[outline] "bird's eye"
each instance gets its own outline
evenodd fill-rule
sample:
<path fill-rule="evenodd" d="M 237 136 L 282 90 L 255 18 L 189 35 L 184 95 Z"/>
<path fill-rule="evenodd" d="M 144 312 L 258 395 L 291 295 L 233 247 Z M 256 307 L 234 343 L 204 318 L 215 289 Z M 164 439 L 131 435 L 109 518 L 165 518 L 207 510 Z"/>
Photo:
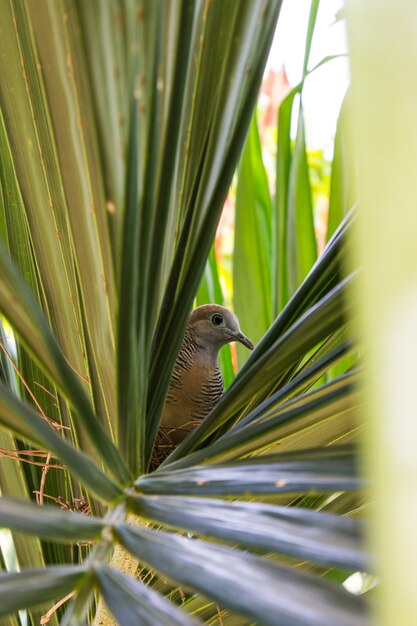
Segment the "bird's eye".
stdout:
<path fill-rule="evenodd" d="M 214 314 L 213 316 L 212 314 L 211 320 L 213 324 L 218 326 L 222 324 L 223 322 L 223 317 L 219 314 Z"/>

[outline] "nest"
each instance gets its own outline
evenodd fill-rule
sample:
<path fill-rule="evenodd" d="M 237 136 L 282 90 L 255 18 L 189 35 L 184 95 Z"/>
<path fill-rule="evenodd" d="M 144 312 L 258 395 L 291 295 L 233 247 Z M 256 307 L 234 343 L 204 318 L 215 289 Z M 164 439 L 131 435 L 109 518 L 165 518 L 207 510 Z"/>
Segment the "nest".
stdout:
<path fill-rule="evenodd" d="M 184 424 L 179 428 L 169 428 L 162 426 L 160 426 L 154 448 L 150 466 L 150 472 L 155 471 L 162 463 L 178 446 L 185 438 L 201 421 L 193 419 Z"/>
<path fill-rule="evenodd" d="M 154 448 L 150 465 L 150 473 L 156 470 L 178 445 L 173 436 L 173 429 L 167 429 L 163 427 L 160 427 L 156 440 Z"/>

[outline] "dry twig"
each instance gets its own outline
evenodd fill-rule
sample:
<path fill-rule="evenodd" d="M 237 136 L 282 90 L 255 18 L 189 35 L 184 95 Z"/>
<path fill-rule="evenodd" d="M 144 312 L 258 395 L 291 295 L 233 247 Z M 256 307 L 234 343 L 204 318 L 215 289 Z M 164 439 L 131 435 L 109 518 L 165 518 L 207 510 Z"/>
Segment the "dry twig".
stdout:
<path fill-rule="evenodd" d="M 60 600 L 45 614 L 41 616 L 40 621 L 40 625 L 43 626 L 43 625 L 48 623 L 51 617 L 59 607 L 72 597 L 75 593 L 75 591 L 73 591 Z"/>
<path fill-rule="evenodd" d="M 3 457 L 37 466 L 45 467 L 48 463 L 48 467 L 52 469 L 66 469 L 65 466 L 57 464 L 50 464 L 48 461 L 48 457 L 50 454 L 44 451 L 40 450 L 15 450 L 0 448 L 0 457 Z M 29 458 L 24 457 L 43 457 L 47 460 L 45 462 L 35 461 Z"/>

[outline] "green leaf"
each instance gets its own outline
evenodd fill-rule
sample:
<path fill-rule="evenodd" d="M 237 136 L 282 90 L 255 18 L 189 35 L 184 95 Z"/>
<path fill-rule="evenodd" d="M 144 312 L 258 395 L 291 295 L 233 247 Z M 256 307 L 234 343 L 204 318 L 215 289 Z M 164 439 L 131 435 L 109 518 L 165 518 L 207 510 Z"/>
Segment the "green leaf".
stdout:
<path fill-rule="evenodd" d="M 238 5 L 234 2 L 209 3 L 203 22 L 204 30 L 194 43 L 196 55 L 191 62 L 190 71 L 195 72 L 195 58 L 198 59 L 196 89 L 188 94 L 190 110 L 185 113 L 180 146 L 187 145 L 186 160 L 182 150 L 177 156 L 181 165 L 178 174 L 179 187 L 175 191 L 175 202 L 179 191 L 181 201 L 178 214 L 180 234 L 176 239 L 177 244 L 154 338 L 156 349 L 153 355 L 150 372 L 148 416 L 149 432 L 147 436 L 148 456 L 150 457 L 172 369 L 185 328 L 189 313 L 213 239 L 225 196 L 247 132 L 281 4 L 281 0 L 274 0 L 264 5 L 247 2 Z M 224 47 L 215 45 L 222 40 Z M 212 51 L 216 50 L 216 63 Z"/>
<path fill-rule="evenodd" d="M 110 431 L 109 416 L 113 414 L 114 390 L 112 371 L 114 360 L 114 281 L 111 269 L 105 203 L 101 192 L 93 138 L 88 135 L 91 125 L 82 69 L 77 62 L 77 46 L 73 46 L 72 36 L 74 23 L 72 19 L 62 19 L 62 8 L 52 2 L 41 12 L 36 11 L 35 3 L 11 2 L 5 6 L 1 29 L 1 60 L 8 59 L 1 67 L 6 81 L 13 81 L 14 90 L 2 90 L 1 107 L 25 210 L 34 258 L 40 278 L 39 288 L 42 292 L 50 323 L 71 366 L 89 381 L 89 395 Z M 98 354 L 103 358 L 98 366 Z"/>
<path fill-rule="evenodd" d="M 44 291 L 38 269 L 35 263 L 32 244 L 23 202 L 2 117 L 0 123 L 0 172 L 3 206 L 0 198 L 0 211 L 3 210 L 7 228 L 7 232 L 5 237 L 10 254 L 20 273 L 24 278 L 37 303 L 49 321 L 51 317 L 44 299 Z M 30 404 L 40 410 L 52 420 L 70 429 L 72 442 L 80 444 L 87 454 L 94 455 L 94 448 L 84 430 L 73 417 L 67 404 L 59 398 L 57 390 L 20 343 L 15 335 L 17 357 L 14 362 L 19 372 L 19 377 L 13 373 L 14 385 L 18 394 Z M 0 475 L 2 493 L 19 495 L 24 498 L 39 488 L 46 475 L 41 466 L 4 460 L 7 465 Z M 62 496 L 69 500 L 81 490 L 76 478 L 63 471 L 50 471 L 45 484 L 49 496 Z M 20 536 L 14 539 L 21 567 L 35 567 L 40 565 L 41 547 L 35 539 L 25 539 Z M 23 443 L 15 442 L 10 434 L 4 432 L 1 436 L 0 446 L 7 450 L 21 448 Z M 68 554 L 64 556 L 56 554 L 51 557 L 54 563 L 61 558 L 68 561 Z M 60 549 L 56 546 L 46 547 L 46 553 Z M 2 351 L 2 356 L 12 370 L 10 361 Z M 10 348 L 3 340 L 3 345 Z"/>
<path fill-rule="evenodd" d="M 302 282 L 317 259 L 317 247 L 314 228 L 313 210 L 306 149 L 303 112 L 303 108 L 300 99 L 297 133 L 290 166 L 287 212 L 287 246 L 286 255 L 289 295 L 293 294 Z"/>
<path fill-rule="evenodd" d="M 304 54 L 303 71 L 303 78 L 305 78 L 307 74 L 308 63 L 309 59 L 314 32 L 316 21 L 320 3 L 320 0 L 312 0 L 311 2 L 309 18 L 307 29 L 305 48 Z"/>
<path fill-rule="evenodd" d="M 82 388 L 77 376 L 67 362 L 51 331 L 31 295 L 27 287 L 12 264 L 4 249 L 0 244 L 0 267 L 2 274 L 0 282 L 0 309 L 11 322 L 16 331 L 31 351 L 33 356 L 41 362 L 53 379 L 72 403 L 96 447 L 97 451 L 101 453 L 103 459 L 111 470 L 123 481 L 128 481 L 129 473 L 119 453 L 105 431 L 101 423 L 94 414 L 90 403 Z"/>
<path fill-rule="evenodd" d="M 334 336 L 330 336 L 329 340 L 325 341 L 319 349 L 309 361 L 301 367 L 299 372 L 286 384 L 260 404 L 232 427 L 228 431 L 228 435 L 241 430 L 250 423 L 254 422 L 259 417 L 265 416 L 267 411 L 274 406 L 276 407 L 285 401 L 296 396 L 300 398 L 300 393 L 308 390 L 312 383 L 316 382 L 320 377 L 332 367 L 334 363 L 338 363 L 346 357 L 352 349 L 351 343 L 347 341 L 338 343 L 333 350 L 329 349 L 333 346 Z"/>
<path fill-rule="evenodd" d="M 21 149 L 22 137 L 13 127 L 11 121 L 13 113 L 34 137 L 34 150 L 37 157 L 33 159 L 32 166 L 37 165 L 36 193 L 29 191 L 27 172 L 28 163 L 27 154 L 14 161 L 22 188 L 28 220 L 32 227 L 35 255 L 43 276 L 50 301 L 56 299 L 56 307 L 65 306 L 60 297 L 66 298 L 66 320 L 76 318 L 80 332 L 76 340 L 63 337 L 65 326 L 53 324 L 65 353 L 70 357 L 76 345 L 79 349 L 76 362 L 70 362 L 82 373 L 87 365 L 92 395 L 96 409 L 110 430 L 115 407 L 114 362 L 115 283 L 104 193 L 92 123 L 90 91 L 82 60 L 80 34 L 73 8 L 69 7 L 66 19 L 62 19 L 62 8 L 55 3 L 48 4 L 43 11 L 36 11 L 36 2 L 13 2 L 13 15 L 17 23 L 16 32 L 17 44 L 23 52 L 23 65 L 26 73 L 25 101 L 32 114 L 30 118 L 24 108 L 12 111 L 13 101 L 9 94 L 5 94 L 4 101 L 9 136 L 16 152 Z M 41 194 L 49 199 L 46 205 L 40 204 Z M 60 279 L 62 284 L 58 290 L 55 282 Z M 58 277 L 59 266 L 65 273 Z M 23 79 L 19 85 L 22 90 L 25 86 Z M 60 312 L 65 320 L 63 308 Z"/>
<path fill-rule="evenodd" d="M 273 277 L 273 317 L 275 317 L 283 310 L 289 299 L 287 256 L 287 244 L 288 226 L 287 207 L 289 188 L 289 180 L 291 164 L 291 123 L 293 103 L 300 89 L 299 86 L 288 94 L 279 107 L 278 128 L 276 187 L 273 228 L 273 265 L 275 269 Z"/>
<path fill-rule="evenodd" d="M 88 575 L 86 569 L 80 566 L 63 566 L 59 567 L 49 567 L 45 569 L 38 569 L 28 570 L 16 573 L 8 573 L 0 572 L 0 615 L 6 615 L 22 609 L 34 607 L 47 602 L 57 601 L 71 591 Z"/>
<path fill-rule="evenodd" d="M 339 226 L 327 245 L 325 249 L 305 279 L 256 348 L 249 361 L 244 367 L 243 372 L 249 367 L 257 350 L 260 354 L 265 351 L 300 317 L 322 297 L 343 281 L 344 275 L 343 259 L 346 255 L 351 228 L 356 216 L 355 210 L 351 210 Z"/>
<path fill-rule="evenodd" d="M 354 456 L 351 449 L 330 447 L 322 450 L 318 449 L 244 459 L 239 461 L 213 465 L 203 465 L 164 472 L 162 468 L 152 474 L 141 477 L 135 482 L 137 489 L 146 493 L 157 494 L 202 495 L 235 495 L 248 496 L 254 493 L 273 494 L 292 492 L 312 493 L 317 492 L 359 489 L 361 483 L 357 475 Z"/>
<path fill-rule="evenodd" d="M 348 118 L 350 103 L 350 92 L 348 91 L 343 100 L 337 124 L 334 145 L 334 153 L 332 165 L 327 233 L 327 240 L 331 237 L 342 220 L 357 200 L 356 183 L 356 174 L 352 159 L 349 151 L 348 122 Z"/>
<path fill-rule="evenodd" d="M 17 385 L 16 376 L 10 360 L 6 355 L 5 351 L 0 348 L 0 379 L 2 383 L 17 394 Z M 9 345 L 6 334 L 3 322 L 0 316 L 0 341 L 3 347 L 7 350 L 7 346 Z"/>
<path fill-rule="evenodd" d="M 340 439 L 356 429 L 355 417 L 361 406 L 361 399 L 356 388 L 357 376 L 353 373 L 341 377 L 280 405 L 274 406 L 260 415 L 246 426 L 232 431 L 206 447 L 178 461 L 172 467 L 176 469 L 202 463 L 239 458 L 249 453 L 259 452 L 275 444 L 278 450 L 286 451 L 289 439 L 289 449 L 300 449 L 306 439 L 308 443 L 320 446 Z M 295 441 L 293 447 L 292 437 Z M 314 433 L 317 428 L 318 434 Z"/>
<path fill-rule="evenodd" d="M 341 517 L 312 511 L 308 509 L 281 507 L 254 502 L 227 502 L 213 499 L 167 496 L 146 496 L 142 495 L 131 500 L 136 512 L 140 515 L 180 530 L 185 529 L 203 535 L 217 538 L 266 552 L 275 551 L 305 560 L 361 571 L 370 571 L 361 542 L 361 525 L 356 521 Z"/>
<path fill-rule="evenodd" d="M 278 128 L 276 188 L 273 229 L 273 249 L 274 253 L 273 264 L 273 318 L 281 312 L 314 262 L 317 255 L 315 244 L 311 198 L 304 133 L 304 124 L 301 97 L 304 81 L 308 74 L 308 64 L 313 36 L 320 0 L 312 0 L 305 43 L 302 81 L 286 97 L 280 105 L 278 116 Z M 298 94 L 300 94 L 297 135 L 294 148 L 291 141 L 291 125 L 294 103 Z M 322 60 L 325 62 L 331 58 Z"/>
<path fill-rule="evenodd" d="M 180 610 L 171 602 L 139 581 L 134 579 L 111 568 L 99 567 L 94 570 L 100 586 L 100 590 L 109 608 L 120 626 L 153 626 L 157 624 L 161 626 L 195 626 L 201 623 Z"/>
<path fill-rule="evenodd" d="M 351 595 L 335 585 L 302 572 L 255 556 L 211 543 L 207 543 L 165 533 L 119 525 L 117 533 L 123 545 L 140 559 L 164 572 L 168 577 L 213 599 L 219 604 L 266 626 L 276 626 L 277 622 L 284 625 L 323 626 L 349 626 L 353 623 L 361 626 L 369 623 L 364 611 L 364 603 L 362 598 Z M 251 593 L 255 587 L 256 594 Z"/>
<path fill-rule="evenodd" d="M 3 626 L 21 626 L 21 622 L 18 615 L 10 615 L 6 616 L 3 616 Z"/>
<path fill-rule="evenodd" d="M 141 215 L 139 200 L 141 182 L 139 178 L 139 150 L 137 101 L 133 99 L 131 107 L 131 123 L 125 198 L 125 211 L 123 223 L 123 240 L 121 261 L 120 290 L 123 295 L 121 299 L 118 322 L 117 367 L 118 391 L 118 428 L 120 445 L 125 455 L 129 458 L 131 467 L 141 467 L 144 447 L 144 423 L 143 398 L 141 407 L 140 402 L 145 362 L 137 341 L 139 273 L 139 239 Z M 132 450 L 137 457 L 133 463 Z"/>
<path fill-rule="evenodd" d="M 96 539 L 106 525 L 99 519 L 49 506 L 40 506 L 30 502 L 6 497 L 0 497 L 0 526 L 6 527 L 15 532 L 38 536 L 47 539 L 76 542 L 81 540 Z"/>
<path fill-rule="evenodd" d="M 256 345 L 272 323 L 271 296 L 271 266 L 272 244 L 271 222 L 272 218 L 272 203 L 268 187 L 268 181 L 262 158 L 262 152 L 256 115 L 253 118 L 238 169 L 238 178 L 235 209 L 235 232 L 233 256 L 233 303 L 242 328 Z M 250 353 L 242 347 L 237 345 L 238 363 L 243 363 Z M 250 257 L 251 263 L 246 262 Z"/>
<path fill-rule="evenodd" d="M 133 46 L 137 32 L 134 2 L 113 2 L 104 7 L 100 0 L 91 0 L 91 2 L 76 2 L 69 5 L 70 12 L 77 14 L 73 18 L 80 27 L 85 59 L 85 64 L 91 86 L 91 95 L 102 169 L 102 176 L 107 200 L 113 203 L 112 212 L 108 214 L 116 270 L 120 270 L 120 244 L 121 220 L 123 213 L 126 168 L 125 151 L 128 141 L 128 119 L 132 93 L 131 89 L 137 54 Z"/>
<path fill-rule="evenodd" d="M 51 426 L 30 407 L 22 402 L 0 383 L 0 423 L 25 439 L 39 445 L 52 452 L 64 463 L 94 492 L 105 501 L 113 500 L 122 494 L 122 489 L 103 472 L 83 453 L 69 444 L 54 431 Z"/>

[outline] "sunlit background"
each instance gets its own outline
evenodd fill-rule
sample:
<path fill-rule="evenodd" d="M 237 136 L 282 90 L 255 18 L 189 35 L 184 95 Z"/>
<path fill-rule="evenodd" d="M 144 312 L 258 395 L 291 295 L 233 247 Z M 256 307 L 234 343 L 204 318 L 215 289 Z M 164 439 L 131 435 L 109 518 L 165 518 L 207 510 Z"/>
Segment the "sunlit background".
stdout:
<path fill-rule="evenodd" d="M 319 7 L 308 64 L 309 73 L 305 81 L 302 94 L 307 150 L 308 154 L 318 252 L 325 249 L 330 185 L 330 173 L 336 127 L 342 102 L 350 82 L 346 24 L 343 14 L 343 2 L 339 0 L 321 0 Z M 262 143 L 262 156 L 268 178 L 271 195 L 275 193 L 278 111 L 281 103 L 293 88 L 302 81 L 306 36 L 311 5 L 311 0 L 284 0 L 270 53 L 265 70 L 257 108 L 258 125 Z M 231 257 L 233 250 L 234 224 L 234 209 L 236 190 L 236 180 L 234 180 L 227 199 L 216 237 L 216 252 L 221 282 L 226 302 L 231 307 L 233 298 L 232 271 Z M 290 134 L 295 138 L 297 127 L 297 107 L 294 107 Z"/>
<path fill-rule="evenodd" d="M 341 14 L 343 3 L 339 0 L 321 0 L 314 32 L 308 67 L 311 70 L 329 56 L 341 55 L 341 58 L 333 59 L 311 73 L 305 82 L 303 94 L 307 142 L 308 148 L 323 150 L 327 159 L 332 157 L 333 142 L 337 119 L 343 97 L 349 84 L 349 66 L 347 56 L 347 45 L 346 26 Z M 284 0 L 274 39 L 266 68 L 260 106 L 264 105 L 262 100 L 267 89 L 268 82 L 274 80 L 275 97 L 279 98 L 280 84 L 285 90 L 285 81 L 292 88 L 302 80 L 304 47 L 311 4 L 310 0 Z"/>

